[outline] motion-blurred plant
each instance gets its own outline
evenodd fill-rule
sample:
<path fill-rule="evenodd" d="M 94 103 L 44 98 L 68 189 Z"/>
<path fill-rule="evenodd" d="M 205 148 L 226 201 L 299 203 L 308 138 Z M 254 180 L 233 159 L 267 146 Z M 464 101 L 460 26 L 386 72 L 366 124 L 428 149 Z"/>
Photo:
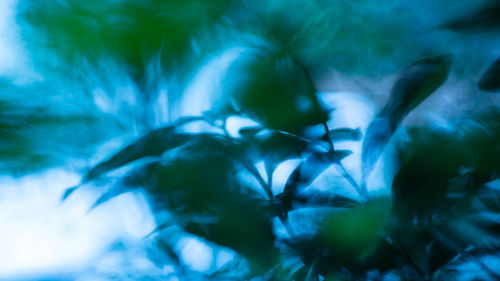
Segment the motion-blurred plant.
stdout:
<path fill-rule="evenodd" d="M 448 80 L 454 56 L 438 43 L 432 46 L 418 37 L 430 27 L 418 21 L 408 30 L 397 22 L 404 16 L 416 20 L 418 13 L 407 8 L 402 1 L 309 1 L 293 1 L 111 0 L 103 1 L 20 1 L 20 20 L 29 23 L 25 36 L 40 64 L 57 78 L 68 77 L 88 86 L 87 72 L 78 72 L 84 65 L 100 72 L 100 60 L 110 60 L 123 67 L 121 74 L 130 78 L 140 94 L 135 119 L 139 133 L 137 139 L 95 165 L 84 175 L 81 185 L 68 189 L 64 199 L 81 186 L 108 179 L 111 183 L 92 209 L 122 193 L 139 189 L 147 194 L 158 226 L 152 235 L 151 257 L 159 266 L 172 265 L 179 280 L 205 279 L 210 280 L 390 280 L 455 280 L 459 274 L 457 267 L 465 262 L 475 262 L 491 279 L 500 280 L 500 275 L 484 261 L 483 257 L 500 252 L 500 224 L 495 218 L 500 212 L 500 193 L 494 184 L 500 168 L 500 111 L 495 107 L 461 118 L 449 132 L 424 126 L 408 128 L 407 140 L 397 139 L 399 170 L 393 181 L 391 196 L 376 196 L 366 190 L 366 182 L 385 148 L 407 115 Z M 51 112 L 21 106 L 19 101 L 7 97 L 0 101 L 0 130 L 6 135 L 0 142 L 0 153 L 7 168 L 13 160 L 19 165 L 35 165 L 34 169 L 42 167 L 46 158 L 32 153 L 30 140 L 23 140 L 31 130 L 43 130 L 47 127 L 70 131 L 99 129 L 72 140 L 54 138 L 54 142 L 74 148 L 105 141 L 114 130 L 118 134 L 131 125 L 104 121 L 112 117 L 96 109 L 61 118 Z M 313 75 L 329 67 L 355 75 L 398 74 L 386 103 L 362 135 L 357 128 L 330 128 L 332 112 L 318 97 Z M 169 102 L 178 101 L 192 71 L 209 55 L 225 47 L 228 42 L 242 44 L 252 51 L 249 58 L 233 67 L 220 87 L 222 93 L 212 109 L 199 116 L 180 117 L 156 127 L 150 119 L 162 79 L 169 80 Z M 233 251 L 237 258 L 229 264 L 205 274 L 191 272 L 182 262 L 174 246 L 179 236 L 187 233 Z M 342 159 L 352 156 L 350 151 L 337 149 L 337 142 L 362 140 L 362 180 L 355 180 L 343 166 Z M 309 188 L 315 179 L 333 167 L 358 195 L 348 196 L 339 193 L 345 186 L 333 181 L 321 191 Z M 475 30 L 483 24 L 495 28 L 499 21 L 491 15 L 484 17 L 472 14 L 463 21 L 456 19 L 441 26 L 460 32 L 469 21 Z M 319 215 L 309 233 L 298 233 L 290 216 L 301 209 L 316 209 Z M 289 176 L 282 191 L 275 192 L 273 177 L 278 166 L 291 158 L 302 160 Z M 500 79 L 497 60 L 479 81 L 479 90 L 496 92 Z M 227 119 L 231 117 L 252 119 L 258 125 L 241 128 L 237 135 L 228 133 Z M 9 124 L 9 120 L 20 115 L 27 121 L 22 130 Z M 51 145 L 39 149 L 50 156 Z M 194 133 L 186 128 L 194 125 L 201 129 Z M 40 49 L 51 55 L 40 58 Z M 27 164 L 20 155 L 32 159 Z M 90 135 L 97 139 L 81 139 Z"/>

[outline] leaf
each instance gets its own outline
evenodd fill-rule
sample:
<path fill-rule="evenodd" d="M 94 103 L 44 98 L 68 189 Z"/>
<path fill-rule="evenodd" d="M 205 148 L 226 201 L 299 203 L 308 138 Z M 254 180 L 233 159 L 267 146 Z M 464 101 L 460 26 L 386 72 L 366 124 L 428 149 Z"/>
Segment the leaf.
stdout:
<path fill-rule="evenodd" d="M 391 128 L 391 119 L 384 117 L 376 117 L 370 124 L 367 129 L 365 133 L 365 137 L 363 142 L 362 153 L 362 182 L 364 183 L 374 168 L 377 161 L 381 155 L 385 147 L 391 138 L 395 130 Z"/>
<path fill-rule="evenodd" d="M 362 138 L 362 134 L 359 128 L 354 129 L 350 128 L 339 128 L 331 130 L 330 129 L 328 136 L 325 134 L 325 135 L 322 139 L 326 141 L 328 141 L 328 137 L 329 136 L 330 140 L 335 141 L 356 141 L 361 139 Z"/>
<path fill-rule="evenodd" d="M 239 131 L 239 133 L 242 137 L 247 138 L 252 138 L 261 131 L 263 130 L 263 128 L 259 126 L 254 126 L 256 127 L 249 127 L 241 128 Z"/>
<path fill-rule="evenodd" d="M 123 179 L 124 185 L 133 188 L 143 188 L 151 197 L 151 206 L 161 217 L 161 213 L 167 210 L 180 218 L 186 218 L 185 230 L 219 245 L 233 249 L 253 262 L 267 266 L 274 251 L 274 234 L 268 218 L 267 209 L 258 206 L 265 206 L 257 193 L 250 189 L 245 189 L 246 182 L 235 176 L 242 165 L 246 154 L 240 150 L 239 141 L 216 135 L 200 135 L 199 137 L 187 143 L 167 160 L 147 164 L 133 171 Z"/>
<path fill-rule="evenodd" d="M 236 81 L 231 81 L 235 86 L 230 89 L 231 104 L 235 104 L 241 112 L 261 122 L 267 129 L 297 133 L 301 132 L 306 127 L 328 121 L 328 112 L 322 108 L 316 94 L 316 90 L 307 70 L 296 60 L 290 55 L 274 51 L 262 50 L 261 53 L 236 66 L 235 73 L 243 73 L 239 75 L 234 75 L 230 78 L 237 77 Z"/>
<path fill-rule="evenodd" d="M 479 89 L 483 91 L 494 92 L 499 92 L 500 90 L 500 58 L 499 58 L 483 73 L 477 84 Z"/>
<path fill-rule="evenodd" d="M 71 187 L 66 189 L 63 194 L 61 198 L 62 201 L 66 200 L 68 197 L 80 187 L 80 185 L 76 185 L 78 186 Z"/>
<path fill-rule="evenodd" d="M 285 185 L 284 193 L 292 192 L 293 193 L 300 189 L 302 189 L 309 185 L 314 179 L 333 163 L 340 163 L 338 162 L 352 153 L 353 151 L 343 150 L 332 151 L 321 153 L 315 153 L 306 160 L 301 163 L 292 173 Z"/>
<path fill-rule="evenodd" d="M 409 130 L 409 134 L 412 139 L 412 145 L 404 147 L 399 153 L 401 167 L 399 172 L 395 176 L 392 183 L 393 208 L 395 215 L 406 219 L 410 219 L 416 215 L 432 215 L 438 210 L 445 210 L 449 201 L 444 197 L 447 193 L 450 180 L 459 175 L 459 168 L 463 165 L 467 165 L 467 157 L 462 146 L 456 142 L 455 137 L 443 134 L 431 133 L 427 131 Z"/>
<path fill-rule="evenodd" d="M 267 175 L 272 175 L 277 165 L 284 161 L 289 159 L 302 157 L 311 152 L 316 150 L 312 142 L 309 140 L 293 134 L 282 132 L 269 131 L 267 134 L 257 135 L 252 141 L 252 145 L 256 155 L 265 162 L 265 166 Z"/>
<path fill-rule="evenodd" d="M 478 115 L 472 115 L 466 114 L 464 120 L 459 119 L 455 126 L 459 131 L 446 132 L 425 127 L 409 128 L 408 135 L 411 141 L 398 150 L 400 169 L 394 178 L 392 185 L 393 207 L 397 216 L 410 219 L 416 215 L 425 216 L 462 213 L 468 211 L 473 207 L 475 211 L 495 209 L 497 198 L 495 192 L 488 191 L 483 185 L 492 180 L 498 173 L 500 165 L 500 150 L 498 146 L 500 139 L 500 115 L 497 108 L 492 111 L 485 111 Z"/>
<path fill-rule="evenodd" d="M 441 56 L 428 57 L 420 60 L 412 64 L 401 71 L 391 91 L 390 97 L 386 104 L 367 128 L 362 150 L 362 168 L 363 182 L 367 179 L 387 144 L 403 119 L 416 107 L 443 84 L 447 79 L 452 60 L 451 55 L 439 55 Z"/>
<path fill-rule="evenodd" d="M 97 207 L 115 197 L 124 193 L 131 191 L 118 185 L 114 185 L 97 199 L 92 205 L 89 209 L 88 212 L 90 212 L 96 208 Z M 68 195 L 64 194 L 67 195 L 62 199 L 64 200 L 69 194 Z"/>
<path fill-rule="evenodd" d="M 382 197 L 380 198 L 372 199 L 362 206 L 346 210 L 340 211 L 334 214 L 326 221 L 317 234 L 315 238 L 329 254 L 329 258 L 337 264 L 351 267 L 356 263 L 361 261 L 374 251 L 384 230 L 385 221 L 390 211 L 390 198 Z"/>
<path fill-rule="evenodd" d="M 189 134 L 179 133 L 176 132 L 177 127 L 183 124 L 198 120 L 200 119 L 196 117 L 181 119 L 168 126 L 150 131 L 145 135 L 133 143 L 127 146 L 108 159 L 98 164 L 90 170 L 84 178 L 84 182 L 94 179 L 108 172 L 126 165 L 136 160 L 150 156 L 160 156 L 167 150 L 174 148 L 183 144 L 190 138 Z"/>
<path fill-rule="evenodd" d="M 285 213 L 292 208 L 292 204 L 298 192 L 311 184 L 313 180 L 332 164 L 339 163 L 339 161 L 351 154 L 353 152 L 346 150 L 339 150 L 331 152 L 333 151 L 318 153 L 320 152 L 314 153 L 307 159 L 300 164 L 292 173 L 285 184 L 284 191 L 276 197 L 281 200 Z"/>
<path fill-rule="evenodd" d="M 191 222 L 184 229 L 193 234 L 204 238 L 219 245 L 232 249 L 254 263 L 259 264 L 267 268 L 274 262 L 274 246 L 275 236 L 270 222 L 262 212 L 249 202 L 239 201 L 237 205 L 233 203 L 231 207 L 227 207 L 220 214 L 215 222 L 209 223 Z"/>
<path fill-rule="evenodd" d="M 130 172 L 123 180 L 124 185 L 133 188 L 144 188 L 152 197 L 152 204 L 154 208 L 162 209 L 167 207 L 170 211 L 188 214 L 203 214 L 210 210 L 214 211 L 224 209 L 226 205 L 235 204 L 243 199 L 248 200 L 255 194 L 244 189 L 243 185 L 235 176 L 239 170 L 243 168 L 243 164 L 246 159 L 245 152 L 238 141 L 218 135 L 203 135 L 199 134 L 165 160 L 147 164 Z M 246 191 L 245 197 L 240 193 Z"/>
<path fill-rule="evenodd" d="M 168 261 L 172 263 L 179 268 L 182 264 L 181 260 L 179 256 L 171 245 L 170 245 L 162 239 L 157 237 L 156 241 L 156 245 L 159 250 L 166 255 L 166 257 L 170 260 Z"/>

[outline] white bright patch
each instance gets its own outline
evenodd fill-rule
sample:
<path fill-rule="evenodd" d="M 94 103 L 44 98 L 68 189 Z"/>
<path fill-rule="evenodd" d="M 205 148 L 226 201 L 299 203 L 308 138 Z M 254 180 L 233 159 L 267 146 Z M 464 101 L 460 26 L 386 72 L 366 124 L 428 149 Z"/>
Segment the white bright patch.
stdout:
<path fill-rule="evenodd" d="M 284 188 L 286 184 L 286 182 L 294 170 L 302 161 L 302 159 L 289 159 L 279 164 L 276 168 L 273 173 L 272 191 L 275 195 L 280 193 L 284 191 Z"/>
<path fill-rule="evenodd" d="M 331 114 L 331 118 L 328 124 L 330 129 L 346 127 L 354 129 L 360 128 L 364 136 L 367 128 L 379 109 L 367 95 L 348 92 L 324 92 L 319 94 L 324 103 L 334 109 Z M 394 172 L 389 160 L 393 152 L 389 145 L 377 163 L 374 170 L 367 183 L 367 189 L 370 191 L 381 191 L 388 192 L 387 188 L 391 186 L 392 176 Z M 359 183 L 361 183 L 361 156 L 363 140 L 357 141 L 346 141 L 334 143 L 337 150 L 351 150 L 353 153 L 344 159 L 342 163 L 351 176 Z"/>
<path fill-rule="evenodd" d="M 237 116 L 231 116 L 227 118 L 226 123 L 226 129 L 231 137 L 236 138 L 241 137 L 239 133 L 239 130 L 246 127 L 251 127 L 258 126 L 259 124 L 253 120 L 248 118 Z"/>
<path fill-rule="evenodd" d="M 7 77 L 14 80 L 14 84 L 21 84 L 29 82 L 34 79 L 40 79 L 40 77 L 36 77 L 28 62 L 27 56 L 20 37 L 19 28 L 16 24 L 16 14 L 15 9 L 17 4 L 17 0 L 2 0 L 0 3 L 0 76 Z"/>
<path fill-rule="evenodd" d="M 111 243 L 118 240 L 131 242 L 140 240 L 155 227 L 154 221 L 144 198 L 137 197 L 130 193 L 118 197 L 88 213 L 89 207 L 96 199 L 99 194 L 86 190 L 78 191 L 65 202 L 60 202 L 61 195 L 67 187 L 77 184 L 80 179 L 79 175 L 61 170 L 52 170 L 44 173 L 27 176 L 19 179 L 8 177 L 0 177 L 0 279 L 24 276 L 34 276 L 59 272 L 77 271 L 82 269 L 94 259 L 104 252 Z"/>
<path fill-rule="evenodd" d="M 245 49 L 243 48 L 235 47 L 224 51 L 210 60 L 205 64 L 201 68 L 189 84 L 189 86 L 184 92 L 180 107 L 182 116 L 199 116 L 203 115 L 203 112 L 211 109 L 215 101 L 220 97 L 221 87 L 221 82 L 231 64 L 237 59 L 238 59 Z"/>
<path fill-rule="evenodd" d="M 213 248 L 204 243 L 198 239 L 193 237 L 185 237 L 180 239 L 178 243 L 178 247 L 180 251 L 181 257 L 187 267 L 195 271 L 204 272 L 209 270 L 213 264 Z"/>

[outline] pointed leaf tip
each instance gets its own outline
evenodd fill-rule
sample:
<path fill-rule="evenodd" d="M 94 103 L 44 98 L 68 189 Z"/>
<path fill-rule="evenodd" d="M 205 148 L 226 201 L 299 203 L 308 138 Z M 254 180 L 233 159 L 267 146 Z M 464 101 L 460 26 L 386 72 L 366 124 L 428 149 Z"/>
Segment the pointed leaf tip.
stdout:
<path fill-rule="evenodd" d="M 479 80 L 477 84 L 479 89 L 483 91 L 490 92 L 500 92 L 500 58 L 498 58 L 482 75 Z"/>
<path fill-rule="evenodd" d="M 64 202 L 72 193 L 78 189 L 80 185 L 79 185 L 66 189 L 61 198 L 61 201 Z"/>

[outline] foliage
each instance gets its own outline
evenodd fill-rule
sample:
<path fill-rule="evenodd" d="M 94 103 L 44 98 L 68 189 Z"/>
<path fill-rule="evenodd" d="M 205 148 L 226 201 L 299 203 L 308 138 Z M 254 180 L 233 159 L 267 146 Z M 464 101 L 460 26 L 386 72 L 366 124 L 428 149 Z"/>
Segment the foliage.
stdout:
<path fill-rule="evenodd" d="M 117 178 L 91 208 L 96 208 L 122 193 L 137 189 L 146 192 L 158 226 L 152 235 L 151 257 L 159 266 L 172 265 L 179 279 L 236 280 L 381 280 L 395 274 L 400 280 L 453 280 L 453 273 L 464 260 L 477 263 L 490 279 L 500 280 L 500 275 L 481 258 L 499 252 L 499 222 L 493 218 L 499 213 L 500 192 L 491 182 L 497 181 L 500 167 L 500 110 L 493 106 L 471 116 L 465 114 L 449 132 L 419 125 L 409 128 L 406 142 L 393 137 L 407 115 L 447 82 L 453 67 L 454 54 L 444 54 L 438 42 L 432 48 L 416 37 L 427 31 L 421 22 L 407 30 L 397 23 L 401 15 L 385 16 L 404 7 L 403 1 L 393 1 L 375 10 L 368 1 L 308 1 L 298 15 L 290 12 L 286 5 L 300 6 L 294 1 L 276 1 L 126 0 L 90 1 L 61 0 L 57 1 L 36 1 L 20 6 L 20 20 L 30 25 L 24 32 L 28 42 L 52 53 L 62 65 L 76 65 L 83 57 L 93 66 L 106 59 L 121 63 L 143 100 L 138 111 L 146 113 L 157 96 L 151 65 L 155 63 L 169 75 L 188 77 L 196 63 L 229 42 L 240 42 L 252 51 L 249 58 L 232 65 L 221 90 L 222 94 L 211 110 L 200 116 L 180 117 L 158 127 L 147 124 L 139 125 L 137 138 L 89 169 L 83 177 L 81 185 L 68 189 L 63 200 L 80 188 L 96 182 Z M 2 165 L 16 171 L 43 168 L 59 164 L 50 162 L 54 143 L 67 145 L 71 157 L 90 157 L 94 145 L 126 130 L 93 105 L 73 115 L 22 103 L 3 93 L 0 100 L 0 154 Z M 347 74 L 372 76 L 376 72 L 397 74 L 388 100 L 363 133 L 357 128 L 330 128 L 332 108 L 328 108 L 319 97 L 313 74 L 329 66 Z M 174 246 L 179 236 L 188 234 L 199 237 L 214 247 L 223 247 L 236 253 L 236 261 L 211 273 L 190 272 L 181 261 Z M 391 196 L 372 194 L 365 185 L 390 140 L 395 140 L 398 150 L 399 170 L 393 179 Z M 337 149 L 337 142 L 362 141 L 362 180 L 357 182 L 344 168 L 342 160 L 353 156 L 351 151 Z M 474 15 L 432 28 L 448 28 L 457 32 L 486 25 L 493 28 L 499 23 L 489 14 L 485 16 Z M 291 220 L 292 212 L 314 208 L 320 218 L 310 233 L 299 233 Z M 311 189 L 312 182 L 331 168 L 335 169 L 357 194 L 345 196 L 343 185 L 333 181 L 322 191 Z M 282 191 L 276 193 L 272 179 L 278 166 L 290 159 L 300 159 L 300 163 L 290 174 Z M 498 59 L 479 80 L 478 87 L 482 91 L 498 92 Z M 226 124 L 229 117 L 251 118 L 257 125 L 240 129 L 238 136 L 229 133 Z M 38 130 L 79 131 L 68 140 L 63 132 L 50 134 Z M 174 96 L 189 84 L 187 78 L 179 88 L 169 87 L 169 95 Z M 31 136 L 53 136 L 46 142 L 35 142 Z M 85 146 L 89 152 L 73 155 L 75 148 Z M 193 133 L 185 128 L 197 124 L 202 130 Z M 408 11 L 410 19 L 417 18 L 417 11 Z M 71 77 L 63 66 L 60 77 Z M 136 116 L 138 123 L 148 119 L 144 116 Z M 59 106 L 73 103 L 63 99 Z"/>

